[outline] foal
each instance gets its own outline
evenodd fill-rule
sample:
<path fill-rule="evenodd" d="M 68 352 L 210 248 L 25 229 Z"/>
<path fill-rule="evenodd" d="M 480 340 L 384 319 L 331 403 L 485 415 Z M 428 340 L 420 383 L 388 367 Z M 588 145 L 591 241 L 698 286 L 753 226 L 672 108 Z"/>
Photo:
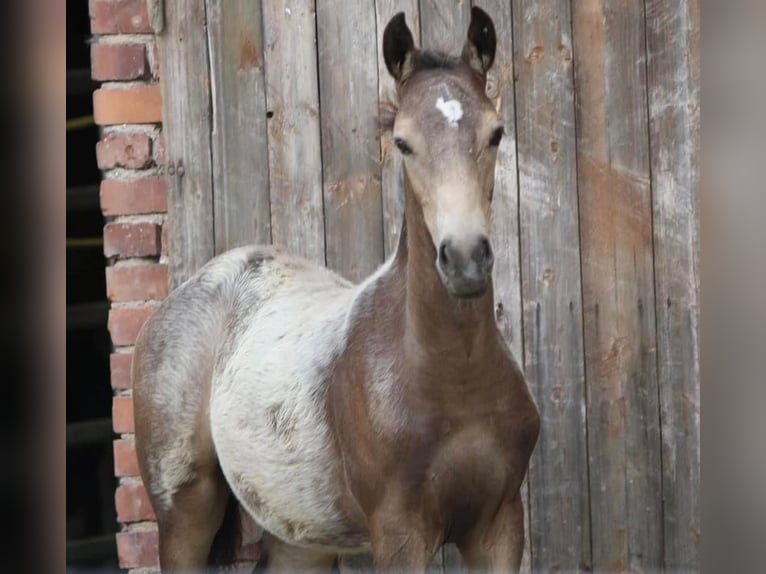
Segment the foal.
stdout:
<path fill-rule="evenodd" d="M 269 247 L 238 248 L 214 259 L 171 294 L 144 327 L 136 345 L 133 374 L 137 448 L 141 472 L 157 516 L 162 570 L 202 569 L 225 546 L 236 545 L 241 510 L 263 529 L 268 566 L 277 570 L 331 568 L 339 554 L 371 550 L 378 570 L 424 571 L 443 542 L 456 542 L 469 569 L 517 570 L 523 550 L 523 515 L 519 492 L 539 430 L 539 415 L 523 376 L 494 322 L 492 278 L 493 251 L 488 239 L 496 153 L 503 131 L 497 114 L 485 93 L 485 80 L 495 56 L 495 29 L 489 16 L 475 7 L 462 54 L 459 59 L 417 50 L 402 13 L 386 26 L 383 45 L 386 65 L 397 84 L 399 106 L 392 126 L 394 142 L 404 157 L 405 217 L 397 253 L 372 276 L 356 287 L 330 271 Z"/>

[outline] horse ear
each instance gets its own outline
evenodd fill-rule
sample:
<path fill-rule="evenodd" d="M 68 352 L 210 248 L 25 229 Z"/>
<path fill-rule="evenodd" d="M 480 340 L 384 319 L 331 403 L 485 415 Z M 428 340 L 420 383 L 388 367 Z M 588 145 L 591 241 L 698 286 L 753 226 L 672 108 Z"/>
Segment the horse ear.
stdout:
<path fill-rule="evenodd" d="M 471 11 L 471 19 L 466 40 L 461 56 L 464 61 L 484 78 L 494 62 L 496 48 L 496 36 L 494 24 L 490 16 L 480 8 L 474 6 Z"/>
<path fill-rule="evenodd" d="M 416 50 L 412 35 L 406 23 L 404 12 L 400 12 L 391 18 L 385 29 L 383 37 L 383 51 L 385 64 L 391 76 L 400 84 L 404 82 L 414 69 Z"/>

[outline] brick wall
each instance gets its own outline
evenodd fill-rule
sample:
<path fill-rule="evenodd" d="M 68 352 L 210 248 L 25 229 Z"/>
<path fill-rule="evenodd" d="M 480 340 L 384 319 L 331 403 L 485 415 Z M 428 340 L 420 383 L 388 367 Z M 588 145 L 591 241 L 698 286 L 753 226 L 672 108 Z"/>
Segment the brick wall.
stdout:
<path fill-rule="evenodd" d="M 100 189 L 100 200 L 105 222 L 103 231 L 107 294 L 111 304 L 108 326 L 114 348 L 111 357 L 111 385 L 114 393 L 112 415 L 114 432 L 118 436 L 114 442 L 115 475 L 118 480 L 115 496 L 117 520 L 120 524 L 117 545 L 120 566 L 136 573 L 156 571 L 158 566 L 158 538 L 154 512 L 139 474 L 134 444 L 133 406 L 130 375 L 133 347 L 141 327 L 168 293 L 167 188 L 163 173 L 164 153 L 159 61 L 156 40 L 147 10 L 147 0 L 90 0 L 89 4 L 93 42 L 91 46 L 91 75 L 102 84 L 93 94 L 94 121 L 104 129 L 96 150 L 98 164 L 103 173 Z M 243 548 L 238 557 L 241 566 L 251 569 L 261 552 L 256 544 Z"/>
<path fill-rule="evenodd" d="M 111 382 L 113 390 L 113 429 L 119 437 L 114 442 L 115 474 L 118 480 L 115 498 L 120 531 L 116 536 L 120 567 L 128 569 L 155 569 L 157 565 L 157 530 L 153 511 L 138 473 L 133 436 L 133 410 L 130 375 L 133 344 L 140 328 L 168 291 L 167 245 L 162 231 L 167 224 L 167 188 L 160 169 L 163 163 L 162 108 L 158 60 L 155 40 L 148 16 L 146 0 L 90 0 L 92 78 L 103 83 L 93 96 L 94 121 L 104 129 L 96 150 L 98 164 L 103 173 L 100 189 L 101 208 L 105 217 L 104 236 L 104 253 L 107 259 L 106 277 L 107 293 L 111 303 L 108 325 L 114 347 L 111 357 Z"/>

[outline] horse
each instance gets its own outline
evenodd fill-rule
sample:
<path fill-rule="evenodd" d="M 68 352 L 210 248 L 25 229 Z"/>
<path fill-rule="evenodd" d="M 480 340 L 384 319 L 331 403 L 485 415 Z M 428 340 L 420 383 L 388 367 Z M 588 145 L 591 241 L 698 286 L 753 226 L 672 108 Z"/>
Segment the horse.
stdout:
<path fill-rule="evenodd" d="M 521 369 L 499 331 L 494 310 L 492 272 L 494 256 L 489 238 L 496 155 L 504 130 L 499 116 L 486 94 L 486 78 L 495 58 L 496 32 L 490 16 L 475 7 L 460 56 L 417 49 L 402 12 L 388 21 L 383 38 L 384 62 L 396 85 L 397 106 L 388 129 L 403 159 L 404 218 L 396 251 L 374 274 L 356 285 L 327 269 L 272 246 L 237 247 L 213 258 L 171 293 L 142 328 L 135 346 L 132 377 L 139 470 L 157 517 L 160 567 L 165 571 L 192 570 L 226 562 L 239 542 L 243 516 L 259 526 L 268 570 L 332 570 L 344 554 L 371 552 L 376 570 L 424 572 L 442 544 L 455 542 L 468 569 L 518 571 L 523 553 L 524 527 L 521 488 L 540 429 L 540 416 Z"/>

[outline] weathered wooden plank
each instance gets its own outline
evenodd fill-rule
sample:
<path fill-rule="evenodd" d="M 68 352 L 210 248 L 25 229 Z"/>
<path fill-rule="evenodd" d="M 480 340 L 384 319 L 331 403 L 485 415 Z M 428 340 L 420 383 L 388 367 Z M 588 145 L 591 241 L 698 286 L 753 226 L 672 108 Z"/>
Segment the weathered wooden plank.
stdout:
<path fill-rule="evenodd" d="M 375 12 L 372 2 L 345 2 L 341 0 L 327 0 L 317 4 L 318 54 L 320 95 L 323 104 L 320 108 L 325 211 L 325 234 L 327 266 L 355 282 L 368 275 L 381 263 L 384 256 L 380 172 L 380 148 L 377 136 L 378 98 L 378 81 Z"/>
<path fill-rule="evenodd" d="M 441 553 L 441 558 L 443 566 L 443 570 L 445 574 L 467 574 L 468 571 L 464 564 L 458 548 L 453 542 L 444 546 Z"/>
<path fill-rule="evenodd" d="M 493 200 L 493 218 L 492 241 L 495 252 L 495 260 L 493 276 L 497 314 L 502 333 L 520 363 L 523 359 L 520 278 L 518 211 L 518 178 L 516 150 L 516 134 L 514 102 L 513 36 L 510 4 L 489 0 L 474 2 L 491 16 L 495 24 L 498 45 L 494 64 L 488 75 L 487 93 L 500 113 L 506 133 L 498 149 Z"/>
<path fill-rule="evenodd" d="M 658 402 L 652 249 L 652 224 L 645 65 L 644 5 L 613 0 L 587 0 L 573 3 L 578 181 L 580 216 L 589 457 L 593 569 L 600 571 L 654 571 L 662 568 L 662 520 L 660 432 Z"/>
<path fill-rule="evenodd" d="M 438 50 L 455 55 L 459 54 L 463 46 L 470 21 L 470 12 L 471 4 L 470 0 L 420 0 L 421 35 L 423 48 L 431 50 Z"/>
<path fill-rule="evenodd" d="M 576 163 L 570 3 L 565 0 L 541 0 L 531 3 L 513 0 L 518 158 L 520 205 L 521 268 L 525 359 L 525 371 L 541 412 L 541 433 L 528 476 L 530 495 L 532 571 L 571 571 L 590 566 L 589 494 L 588 490 L 580 268 L 578 231 Z"/>
<path fill-rule="evenodd" d="M 262 4 L 267 107 L 272 240 L 274 244 L 321 264 L 325 264 L 325 252 L 322 185 L 322 166 L 319 117 L 319 90 L 317 76 L 317 63 L 314 2 L 309 0 L 264 0 Z"/>
<path fill-rule="evenodd" d="M 699 360 L 699 182 L 700 116 L 699 3 L 695 0 L 687 0 L 670 3 L 657 0 L 647 0 L 646 5 L 647 66 L 653 207 L 658 367 L 662 429 L 665 566 L 667 571 L 698 571 L 700 566 L 701 511 L 700 504 L 700 383 Z"/>
<path fill-rule="evenodd" d="M 384 246 L 386 256 L 394 252 L 397 246 L 404 210 L 402 158 L 395 148 L 390 134 L 381 134 L 380 140 Z M 383 33 L 388 22 L 397 13 L 404 11 L 408 26 L 417 42 L 420 37 L 420 24 L 418 0 L 377 0 L 375 3 L 377 30 L 378 72 L 378 96 L 381 109 L 396 103 L 395 83 L 386 69 L 382 47 Z"/>
<path fill-rule="evenodd" d="M 212 145 L 215 229 L 215 252 L 220 253 L 236 246 L 254 243 L 269 243 L 271 239 L 270 222 L 267 127 L 263 59 L 262 17 L 260 4 L 242 0 L 207 0 L 207 11 L 213 114 Z"/>
<path fill-rule="evenodd" d="M 182 6 L 170 2 L 166 7 L 166 28 L 159 40 L 159 46 L 163 78 L 163 127 L 166 145 L 166 173 L 168 181 L 168 202 L 170 222 L 170 279 L 172 288 L 181 283 L 214 255 L 214 231 L 212 185 L 210 84 L 209 79 L 205 5 L 204 0 L 194 0 Z"/>
<path fill-rule="evenodd" d="M 493 275 L 497 319 L 501 330 L 519 364 L 523 364 L 521 284 L 519 252 L 519 206 L 516 140 L 513 47 L 513 23 L 510 3 L 496 0 L 479 0 L 472 3 L 485 10 L 493 20 L 496 29 L 497 47 L 494 65 L 488 74 L 487 94 L 494 102 L 502 118 L 505 129 L 505 135 L 498 149 L 493 200 L 493 224 L 492 241 L 495 253 L 495 263 Z M 529 543 L 529 501 L 528 484 L 526 480 L 522 490 L 525 513 L 525 546 L 521 572 L 531 572 L 531 551 Z"/>

